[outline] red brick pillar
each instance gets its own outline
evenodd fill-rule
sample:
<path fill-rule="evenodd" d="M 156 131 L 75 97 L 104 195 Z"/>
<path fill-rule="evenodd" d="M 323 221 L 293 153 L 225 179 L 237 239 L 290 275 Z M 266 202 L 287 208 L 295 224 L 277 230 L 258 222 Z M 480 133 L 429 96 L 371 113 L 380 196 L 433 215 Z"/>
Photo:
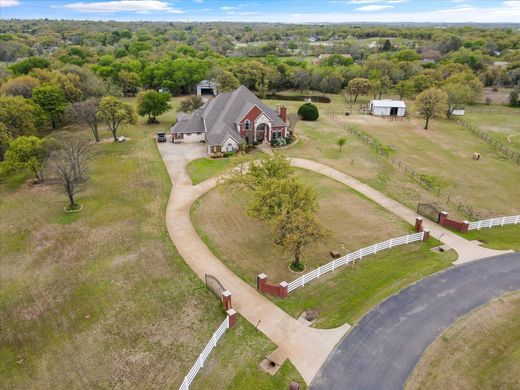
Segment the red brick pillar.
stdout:
<path fill-rule="evenodd" d="M 258 290 L 263 292 L 266 290 L 265 288 L 267 284 L 267 275 L 266 275 L 263 273 L 262 273 L 257 276 L 257 288 Z"/>
<path fill-rule="evenodd" d="M 237 312 L 233 309 L 232 308 L 226 311 L 229 321 L 229 328 L 231 329 L 235 327 L 237 322 Z"/>
<path fill-rule="evenodd" d="M 443 226 L 448 218 L 448 213 L 447 211 L 443 211 L 440 213 L 439 220 L 439 224 Z"/>
<path fill-rule="evenodd" d="M 226 311 L 232 308 L 231 295 L 231 293 L 227 290 L 223 292 L 222 293 L 222 300 L 224 307 L 224 308 Z"/>
<path fill-rule="evenodd" d="M 284 281 L 282 281 L 279 285 L 279 297 L 282 298 L 287 298 L 288 294 L 288 283 Z"/>
<path fill-rule="evenodd" d="M 422 231 L 423 229 L 422 222 L 423 224 L 423 218 L 421 217 L 416 217 L 415 224 L 415 231 L 418 232 Z"/>
<path fill-rule="evenodd" d="M 428 241 L 430 234 L 430 230 L 425 230 L 427 229 L 423 230 L 424 233 L 422 241 L 424 241 L 422 242 Z"/>
<path fill-rule="evenodd" d="M 462 223 L 461 230 L 459 230 L 463 233 L 464 233 L 468 232 L 469 228 L 469 221 L 465 220 Z"/>

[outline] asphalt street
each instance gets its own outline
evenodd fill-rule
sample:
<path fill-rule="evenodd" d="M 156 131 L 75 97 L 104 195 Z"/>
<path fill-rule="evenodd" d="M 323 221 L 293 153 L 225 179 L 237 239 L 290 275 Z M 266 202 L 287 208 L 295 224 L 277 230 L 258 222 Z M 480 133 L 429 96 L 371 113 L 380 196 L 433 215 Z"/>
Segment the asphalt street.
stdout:
<path fill-rule="evenodd" d="M 331 390 L 335 389 L 364 390 L 377 389 L 394 390 L 401 389 L 416 365 L 425 349 L 433 342 L 435 338 L 459 318 L 476 308 L 507 292 L 520 290 L 520 253 L 511 253 L 480 260 L 453 267 L 426 278 L 384 301 L 365 316 L 335 348 L 331 353 L 310 386 L 312 390 L 324 389 Z"/>

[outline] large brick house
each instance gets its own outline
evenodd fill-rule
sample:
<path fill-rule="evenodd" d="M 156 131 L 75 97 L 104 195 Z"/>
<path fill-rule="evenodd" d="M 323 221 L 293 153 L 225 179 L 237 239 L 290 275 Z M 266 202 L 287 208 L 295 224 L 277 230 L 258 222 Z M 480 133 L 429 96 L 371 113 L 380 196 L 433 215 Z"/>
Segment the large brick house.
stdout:
<path fill-rule="evenodd" d="M 177 114 L 177 123 L 171 127 L 172 142 L 206 142 L 208 147 L 208 153 L 213 156 L 225 152 L 237 151 L 242 140 L 249 144 L 265 142 L 270 142 L 275 139 L 287 137 L 287 128 L 286 119 L 287 111 L 286 107 L 282 106 L 275 110 L 267 106 L 254 94 L 244 86 L 240 87 L 232 92 L 221 93 L 190 115 L 181 112 Z"/>

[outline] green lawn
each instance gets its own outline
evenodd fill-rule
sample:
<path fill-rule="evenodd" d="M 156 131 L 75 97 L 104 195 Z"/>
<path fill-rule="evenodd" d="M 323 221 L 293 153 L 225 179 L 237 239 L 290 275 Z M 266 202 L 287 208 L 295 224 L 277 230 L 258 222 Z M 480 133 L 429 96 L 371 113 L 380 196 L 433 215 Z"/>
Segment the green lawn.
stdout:
<path fill-rule="evenodd" d="M 508 225 L 501 227 L 486 228 L 479 230 L 473 230 L 460 235 L 469 240 L 477 240 L 483 243 L 483 246 L 493 249 L 502 249 L 504 250 L 511 249 L 515 251 L 520 251 L 520 224 L 518 225 Z"/>
<path fill-rule="evenodd" d="M 232 166 L 232 159 L 228 158 L 215 159 L 207 158 L 201 158 L 192 161 L 187 165 L 187 171 L 192 181 L 193 185 L 195 185 L 208 179 L 222 174 L 223 173 Z"/>
<path fill-rule="evenodd" d="M 304 381 L 288 359 L 274 377 L 259 368 L 259 363 L 273 351 L 277 348 L 272 342 L 266 341 L 264 336 L 252 325 L 243 318 L 239 316 L 237 327 L 231 330 L 227 331 L 219 343 L 217 349 L 213 351 L 191 387 L 193 389 L 206 389 L 214 387 L 231 390 L 256 389 L 269 390 L 288 389 L 291 381 L 299 382 L 302 390 L 307 388 Z"/>
<path fill-rule="evenodd" d="M 431 248 L 440 244 L 436 240 L 432 239 L 425 243 L 416 243 L 405 246 L 387 250 L 359 261 L 353 266 L 347 266 L 329 273 L 290 293 L 287 299 L 273 299 L 276 304 L 296 318 L 304 311 L 310 309 L 317 309 L 320 315 L 314 326 L 321 328 L 334 328 L 345 323 L 354 324 L 375 305 L 404 288 L 426 276 L 450 266 L 457 256 L 455 252 L 451 250 L 443 253 L 431 252 Z"/>

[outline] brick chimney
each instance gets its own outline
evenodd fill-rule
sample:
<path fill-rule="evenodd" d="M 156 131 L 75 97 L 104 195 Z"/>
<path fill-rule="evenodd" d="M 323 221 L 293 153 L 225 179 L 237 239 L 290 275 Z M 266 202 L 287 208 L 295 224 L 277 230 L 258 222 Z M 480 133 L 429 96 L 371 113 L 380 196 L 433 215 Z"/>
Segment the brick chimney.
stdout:
<path fill-rule="evenodd" d="M 280 108 L 279 115 L 281 119 L 285 122 L 287 121 L 287 107 L 285 106 L 281 106 Z"/>

